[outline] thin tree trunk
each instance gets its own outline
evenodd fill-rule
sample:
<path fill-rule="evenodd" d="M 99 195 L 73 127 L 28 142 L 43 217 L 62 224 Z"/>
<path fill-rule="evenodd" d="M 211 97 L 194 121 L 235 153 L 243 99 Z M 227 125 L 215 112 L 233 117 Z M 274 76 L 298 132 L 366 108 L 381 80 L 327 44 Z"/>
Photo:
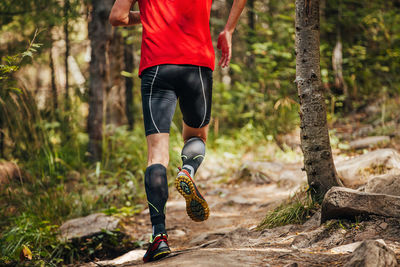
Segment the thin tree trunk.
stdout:
<path fill-rule="evenodd" d="M 69 81 L 68 77 L 69 69 L 68 65 L 69 49 L 70 49 L 69 44 L 69 31 L 68 27 L 69 21 L 69 14 L 70 2 L 69 0 L 65 0 L 64 3 L 64 12 L 65 22 L 64 26 L 65 40 L 65 48 L 66 46 L 65 55 L 65 62 L 64 60 L 65 66 L 65 98 L 67 110 L 69 107 Z"/>
<path fill-rule="evenodd" d="M 53 103 L 53 113 L 54 115 L 58 107 L 58 99 L 57 88 L 55 78 L 55 71 L 53 53 L 53 46 L 51 46 L 50 51 L 50 61 L 51 79 L 51 88 Z"/>
<path fill-rule="evenodd" d="M 249 29 L 247 41 L 248 42 L 249 50 L 251 53 L 248 59 L 248 67 L 252 68 L 253 66 L 254 68 L 254 54 L 252 53 L 252 49 L 251 47 L 255 40 L 254 41 L 255 35 L 255 0 L 249 0 L 247 1 L 248 11 L 248 23 Z"/>
<path fill-rule="evenodd" d="M 132 130 L 134 125 L 134 120 L 133 89 L 134 84 L 133 81 L 133 77 L 125 77 L 125 98 L 126 102 L 125 106 L 126 110 L 126 115 L 128 122 L 129 129 Z M 127 38 L 125 38 L 124 43 L 124 59 L 125 71 L 129 73 L 133 73 L 134 65 L 134 49 L 133 44 L 127 43 L 128 42 Z"/>
<path fill-rule="evenodd" d="M 89 38 L 91 42 L 90 82 L 89 85 L 89 113 L 88 117 L 89 151 L 91 160 L 98 161 L 101 159 L 102 153 L 103 124 L 104 93 L 107 82 L 107 70 L 106 72 L 107 65 L 106 60 L 107 46 L 110 39 L 111 31 L 111 26 L 108 22 L 108 17 L 114 0 L 92 0 L 92 5 L 91 20 L 89 23 Z"/>
<path fill-rule="evenodd" d="M 4 140 L 5 136 L 3 130 L 4 132 L 3 124 L 3 120 L 1 114 L 0 116 L 0 158 L 4 158 Z"/>
<path fill-rule="evenodd" d="M 300 100 L 301 138 L 301 145 L 304 156 L 304 168 L 307 174 L 308 182 L 311 194 L 314 201 L 321 202 L 326 192 L 333 186 L 338 186 L 342 185 L 339 179 L 334 165 L 330 143 L 327 122 L 325 99 L 324 92 L 321 83 L 320 69 L 319 38 L 319 0 L 296 0 L 296 81 Z"/>
<path fill-rule="evenodd" d="M 112 124 L 118 126 L 122 125 L 126 123 L 125 112 L 125 102 L 124 82 L 123 78 L 121 74 L 124 68 L 124 42 L 123 38 L 121 34 L 120 28 L 113 28 L 112 38 L 111 38 L 107 54 L 108 72 L 108 84 L 106 88 L 106 99 L 105 103 L 106 107 L 106 124 Z"/>
<path fill-rule="evenodd" d="M 335 87 L 342 90 L 345 96 L 344 107 L 345 112 L 349 112 L 352 111 L 352 101 L 349 92 L 347 84 L 344 79 L 343 74 L 343 57 L 341 35 L 341 16 L 342 12 L 341 8 L 341 4 L 339 1 L 338 14 L 337 33 L 336 44 L 333 51 L 332 56 L 332 65 L 335 75 Z"/>

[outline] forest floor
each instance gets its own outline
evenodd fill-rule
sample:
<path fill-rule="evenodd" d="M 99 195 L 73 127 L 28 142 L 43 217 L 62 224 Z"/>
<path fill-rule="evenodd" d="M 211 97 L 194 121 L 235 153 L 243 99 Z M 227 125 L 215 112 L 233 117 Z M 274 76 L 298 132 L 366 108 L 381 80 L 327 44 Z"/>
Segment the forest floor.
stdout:
<path fill-rule="evenodd" d="M 269 162 L 272 172 L 267 179 L 242 178 L 239 167 L 233 164 L 225 157 L 216 158 L 212 156 L 207 158 L 195 179 L 210 207 L 210 216 L 207 221 L 198 223 L 191 221 L 186 213 L 185 202 L 174 187 L 170 187 L 170 195 L 167 207 L 167 229 L 169 236 L 169 242 L 172 252 L 169 256 L 157 262 L 146 264 L 146 266 L 262 266 L 341 266 L 348 261 L 349 249 L 341 246 L 367 239 L 383 239 L 387 246 L 395 252 L 398 259 L 400 259 L 400 230 L 399 221 L 377 217 L 361 222 L 333 221 L 320 225 L 318 212 L 303 225 L 290 225 L 259 231 L 257 227 L 263 219 L 268 211 L 273 209 L 306 184 L 305 173 L 301 171 L 301 161 L 293 163 Z M 151 226 L 147 209 L 139 214 L 124 221 L 126 229 L 133 239 L 147 241 L 150 235 Z M 89 266 L 143 266 L 142 257 L 145 252 L 144 248 L 132 251 L 128 255 L 109 261 L 91 262 Z M 228 168 L 233 175 L 227 182 L 221 174 L 228 172 Z M 391 148 L 398 145 L 390 144 Z M 129 258 L 128 263 L 123 257 Z"/>

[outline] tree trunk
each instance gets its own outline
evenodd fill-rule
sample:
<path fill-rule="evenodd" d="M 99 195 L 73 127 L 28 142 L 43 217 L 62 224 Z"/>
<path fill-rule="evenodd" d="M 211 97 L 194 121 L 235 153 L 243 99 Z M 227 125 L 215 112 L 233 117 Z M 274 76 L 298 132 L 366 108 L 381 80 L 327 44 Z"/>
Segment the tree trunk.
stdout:
<path fill-rule="evenodd" d="M 65 49 L 66 47 L 65 54 L 65 62 L 64 60 L 65 68 L 65 99 L 66 109 L 69 109 L 69 89 L 68 68 L 69 47 L 69 31 L 68 27 L 69 21 L 69 12 L 70 4 L 69 0 L 65 0 L 64 3 L 64 14 L 65 22 L 64 26 L 65 40 Z"/>
<path fill-rule="evenodd" d="M 125 98 L 126 102 L 125 106 L 126 110 L 126 115 L 128 122 L 129 129 L 132 130 L 134 125 L 134 112 L 133 85 L 134 85 L 133 81 L 133 77 L 125 77 Z M 134 48 L 132 43 L 131 43 L 125 37 L 124 44 L 124 59 L 125 71 L 133 74 L 134 64 Z"/>
<path fill-rule="evenodd" d="M 106 56 L 108 43 L 111 35 L 111 26 L 108 21 L 108 17 L 114 0 L 92 0 L 91 20 L 89 23 L 89 38 L 91 42 L 90 82 L 89 85 L 89 113 L 88 117 L 89 151 L 91 160 L 96 161 L 101 160 L 102 150 L 103 126 L 104 91 L 107 84 L 107 69 Z"/>
<path fill-rule="evenodd" d="M 55 70 L 54 63 L 53 48 L 53 44 L 50 49 L 50 61 L 51 79 L 51 88 L 53 103 L 53 114 L 55 114 L 58 107 L 58 99 L 57 88 L 55 78 Z"/>
<path fill-rule="evenodd" d="M 256 31 L 255 30 L 255 0 L 249 0 L 247 1 L 248 13 L 248 23 L 249 29 L 247 41 L 248 42 L 249 50 L 251 53 L 249 57 L 248 58 L 248 67 L 253 69 L 254 65 L 254 56 L 253 51 L 251 46 L 253 45 Z"/>
<path fill-rule="evenodd" d="M 4 159 L 4 143 L 5 139 L 3 122 L 2 116 L 0 114 L 0 158 Z"/>
<path fill-rule="evenodd" d="M 338 13 L 337 33 L 336 42 L 332 55 L 332 65 L 335 75 L 335 87 L 342 90 L 345 97 L 344 106 L 344 112 L 352 112 L 352 101 L 349 92 L 347 84 L 344 79 L 343 74 L 343 57 L 341 36 L 341 16 L 342 12 L 341 7 L 341 2 L 339 2 Z"/>
<path fill-rule="evenodd" d="M 123 70 L 124 66 L 124 51 L 123 38 L 121 34 L 120 28 L 112 28 L 112 36 L 109 47 L 107 55 L 108 71 L 108 84 L 106 88 L 106 124 L 112 124 L 118 126 L 122 125 L 126 123 L 125 113 L 125 102 L 124 81 L 121 74 Z"/>
<path fill-rule="evenodd" d="M 301 145 L 304 156 L 304 168 L 306 172 L 311 195 L 314 201 L 321 202 L 326 192 L 333 186 L 341 186 L 334 164 L 330 144 L 327 122 L 325 99 L 323 89 L 321 85 L 319 45 L 319 0 L 296 0 L 296 81 L 300 100 L 301 138 Z"/>

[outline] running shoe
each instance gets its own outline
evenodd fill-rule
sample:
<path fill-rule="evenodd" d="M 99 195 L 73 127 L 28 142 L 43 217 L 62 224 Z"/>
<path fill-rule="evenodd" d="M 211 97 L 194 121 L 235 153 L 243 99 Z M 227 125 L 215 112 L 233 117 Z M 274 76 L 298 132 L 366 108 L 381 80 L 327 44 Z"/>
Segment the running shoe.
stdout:
<path fill-rule="evenodd" d="M 181 195 L 185 198 L 186 202 L 186 210 L 189 217 L 194 221 L 198 222 L 207 220 L 209 216 L 209 208 L 207 202 L 198 190 L 193 180 L 188 172 L 184 169 L 179 168 L 179 172 L 175 181 L 175 186 Z"/>
<path fill-rule="evenodd" d="M 171 251 L 168 245 L 167 236 L 166 234 L 160 234 L 155 237 L 149 242 L 151 243 L 146 253 L 143 258 L 144 263 L 148 262 L 155 261 L 164 257 L 171 253 Z"/>

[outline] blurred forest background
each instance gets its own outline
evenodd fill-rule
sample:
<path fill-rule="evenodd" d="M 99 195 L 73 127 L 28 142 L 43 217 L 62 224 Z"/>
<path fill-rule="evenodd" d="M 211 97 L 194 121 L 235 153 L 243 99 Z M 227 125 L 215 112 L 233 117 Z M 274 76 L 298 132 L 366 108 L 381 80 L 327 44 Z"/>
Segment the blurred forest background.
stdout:
<path fill-rule="evenodd" d="M 17 260 L 21 244 L 36 244 L 33 256 L 55 264 L 65 258 L 66 252 L 72 260 L 78 254 L 74 249 L 57 241 L 55 231 L 64 220 L 98 211 L 133 214 L 144 207 L 143 173 L 146 166 L 146 146 L 141 111 L 140 80 L 137 76 L 140 56 L 141 27 L 114 28 L 107 22 L 113 0 L 1 0 L 0 5 L 0 152 L 3 168 L 17 166 L 20 179 L 0 182 L 0 237 L 1 261 Z M 227 152 L 242 155 L 249 151 L 259 150 L 262 144 L 276 143 L 284 153 L 292 148 L 283 141 L 282 136 L 295 130 L 299 126 L 297 89 L 295 83 L 294 23 L 295 11 L 294 1 L 249 0 L 233 38 L 233 56 L 229 69 L 216 68 L 214 75 L 213 109 L 208 150 L 215 153 Z M 380 131 L 391 134 L 399 122 L 400 60 L 400 0 L 375 0 L 367 1 L 343 0 L 333 1 L 321 0 L 321 72 L 328 110 L 328 121 L 331 128 L 337 123 L 350 123 L 349 118 L 371 107 L 377 108 L 379 116 L 360 116 L 367 123 L 381 125 Z M 214 43 L 226 23 L 232 0 L 214 0 L 211 15 L 211 30 Z M 181 115 L 177 111 L 171 129 L 171 159 L 169 171 L 171 179 L 180 163 L 181 134 Z M 262 155 L 266 158 L 276 155 Z"/>

